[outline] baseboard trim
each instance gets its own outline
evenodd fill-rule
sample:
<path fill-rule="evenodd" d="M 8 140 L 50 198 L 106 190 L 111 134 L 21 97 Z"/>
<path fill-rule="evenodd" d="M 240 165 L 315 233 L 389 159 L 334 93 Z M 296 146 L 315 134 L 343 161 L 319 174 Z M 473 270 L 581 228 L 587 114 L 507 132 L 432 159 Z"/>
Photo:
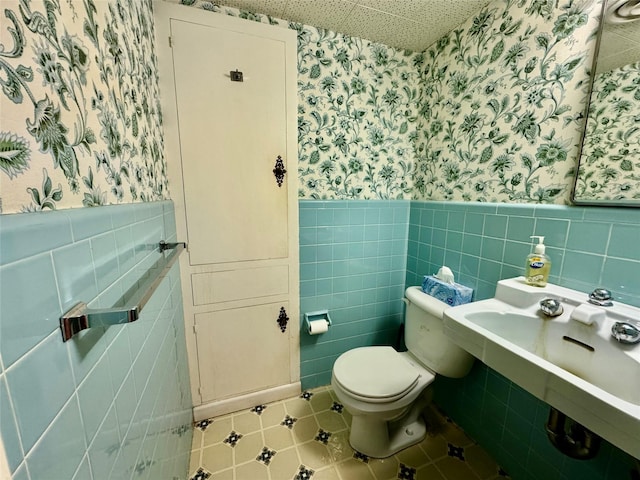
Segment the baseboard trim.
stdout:
<path fill-rule="evenodd" d="M 301 394 L 301 382 L 296 382 L 290 384 L 278 386 L 263 390 L 246 394 L 231 398 L 220 400 L 193 407 L 193 415 L 196 422 L 202 420 L 234 412 L 265 403 L 273 402 Z"/>

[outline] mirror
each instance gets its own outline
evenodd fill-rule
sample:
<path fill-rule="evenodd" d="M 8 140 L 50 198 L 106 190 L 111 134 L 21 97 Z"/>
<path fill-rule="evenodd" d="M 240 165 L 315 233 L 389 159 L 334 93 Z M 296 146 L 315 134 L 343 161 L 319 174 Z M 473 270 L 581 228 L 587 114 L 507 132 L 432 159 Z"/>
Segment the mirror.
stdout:
<path fill-rule="evenodd" d="M 640 0 L 605 0 L 604 19 L 601 23 L 593 83 L 582 145 L 572 198 L 575 204 L 584 205 L 640 206 Z"/>

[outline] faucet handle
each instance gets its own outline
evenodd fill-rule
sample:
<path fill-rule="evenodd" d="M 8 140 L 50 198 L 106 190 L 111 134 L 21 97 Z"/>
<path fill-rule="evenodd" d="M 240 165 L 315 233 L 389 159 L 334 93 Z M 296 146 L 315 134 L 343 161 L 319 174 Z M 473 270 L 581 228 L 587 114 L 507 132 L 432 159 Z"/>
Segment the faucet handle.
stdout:
<path fill-rule="evenodd" d="M 611 330 L 611 335 L 619 342 L 625 344 L 634 344 L 640 342 L 640 329 L 634 325 L 628 322 L 615 322 Z"/>
<path fill-rule="evenodd" d="M 561 315 L 563 312 L 563 307 L 559 300 L 551 298 L 545 298 L 540 303 L 540 309 L 546 316 L 553 317 Z"/>
<path fill-rule="evenodd" d="M 597 288 L 592 292 L 590 293 L 588 302 L 593 304 L 606 307 L 613 306 L 612 300 L 612 295 L 610 291 L 604 288 Z"/>

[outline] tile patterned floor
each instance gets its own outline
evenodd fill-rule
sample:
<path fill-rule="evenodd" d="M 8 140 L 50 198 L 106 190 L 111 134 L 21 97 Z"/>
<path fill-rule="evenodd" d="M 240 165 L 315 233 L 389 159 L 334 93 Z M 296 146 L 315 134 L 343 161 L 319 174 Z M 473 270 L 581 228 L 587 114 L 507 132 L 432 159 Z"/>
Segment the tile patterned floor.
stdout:
<path fill-rule="evenodd" d="M 456 426 L 433 409 L 428 410 L 428 435 L 422 442 L 386 459 L 373 459 L 354 451 L 348 443 L 350 415 L 339 403 L 329 387 L 323 387 L 302 393 L 299 397 L 257 406 L 251 409 L 198 422 L 194 431 L 189 480 L 341 480 L 474 480 L 505 479 L 509 478 L 483 449 L 472 441 Z"/>

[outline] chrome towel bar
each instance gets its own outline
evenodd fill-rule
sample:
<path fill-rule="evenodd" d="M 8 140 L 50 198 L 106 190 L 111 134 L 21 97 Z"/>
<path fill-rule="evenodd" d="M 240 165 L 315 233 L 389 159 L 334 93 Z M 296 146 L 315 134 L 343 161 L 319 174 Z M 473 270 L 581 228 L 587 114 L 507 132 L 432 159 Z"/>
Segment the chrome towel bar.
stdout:
<path fill-rule="evenodd" d="M 77 333 L 88 328 L 108 326 L 134 322 L 140 317 L 142 310 L 173 265 L 180 254 L 186 247 L 186 243 L 182 242 L 176 243 L 169 243 L 162 241 L 159 244 L 159 251 L 163 254 L 160 258 L 148 271 L 133 292 L 124 296 L 129 299 L 120 307 L 97 309 L 88 308 L 86 302 L 79 302 L 60 317 L 60 326 L 64 343 Z M 167 255 L 163 253 L 167 250 L 173 250 Z"/>

